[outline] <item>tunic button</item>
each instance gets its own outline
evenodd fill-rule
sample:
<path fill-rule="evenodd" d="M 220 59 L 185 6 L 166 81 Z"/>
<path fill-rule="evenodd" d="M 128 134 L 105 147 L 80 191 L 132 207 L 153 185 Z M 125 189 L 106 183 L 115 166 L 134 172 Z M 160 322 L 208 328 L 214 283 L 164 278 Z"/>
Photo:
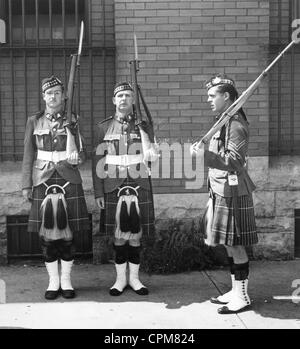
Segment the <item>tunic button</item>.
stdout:
<path fill-rule="evenodd" d="M 55 140 L 52 142 L 57 143 L 57 139 L 53 139 Z"/>
<path fill-rule="evenodd" d="M 53 130 L 55 133 L 57 129 L 55 128 L 53 128 Z"/>

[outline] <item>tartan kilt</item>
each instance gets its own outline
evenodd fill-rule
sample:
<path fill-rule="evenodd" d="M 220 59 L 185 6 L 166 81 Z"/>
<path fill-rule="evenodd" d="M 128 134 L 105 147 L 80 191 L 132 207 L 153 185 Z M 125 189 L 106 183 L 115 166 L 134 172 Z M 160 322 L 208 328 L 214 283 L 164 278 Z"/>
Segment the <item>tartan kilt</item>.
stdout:
<path fill-rule="evenodd" d="M 238 196 L 238 204 L 240 216 L 240 235 L 238 238 L 236 231 L 236 225 L 234 217 L 233 198 L 231 197 L 223 197 L 213 193 L 213 215 L 210 229 L 207 229 L 206 244 L 213 246 L 220 244 L 231 246 L 241 245 L 246 246 L 256 244 L 258 241 L 252 195 Z"/>
<path fill-rule="evenodd" d="M 117 195 L 120 188 L 128 185 L 130 186 L 137 187 L 138 185 L 133 179 L 127 178 L 123 184 L 118 188 L 113 191 L 109 193 L 104 193 L 105 204 L 105 208 L 101 210 L 100 215 L 100 234 L 112 237 L 114 237 L 116 226 L 116 213 L 117 205 L 119 198 Z M 152 192 L 141 187 L 137 189 L 138 193 L 138 202 L 140 210 L 141 226 L 142 230 L 142 234 L 129 234 L 135 239 L 143 239 L 154 238 L 155 228 L 154 206 L 153 201 Z M 133 235 L 137 235 L 136 237 Z"/>
<path fill-rule="evenodd" d="M 70 228 L 72 232 L 79 231 L 90 231 L 90 226 L 87 208 L 83 190 L 82 184 L 74 184 L 70 183 L 64 188 L 66 193 L 65 197 L 67 205 L 68 220 Z M 28 222 L 28 232 L 39 232 L 42 221 L 40 210 L 41 204 L 45 197 L 45 193 L 47 188 L 43 183 L 33 188 L 33 199 Z M 53 184 L 57 184 L 63 186 L 67 181 L 60 176 L 56 170 L 51 177 L 45 182 L 49 186 Z"/>

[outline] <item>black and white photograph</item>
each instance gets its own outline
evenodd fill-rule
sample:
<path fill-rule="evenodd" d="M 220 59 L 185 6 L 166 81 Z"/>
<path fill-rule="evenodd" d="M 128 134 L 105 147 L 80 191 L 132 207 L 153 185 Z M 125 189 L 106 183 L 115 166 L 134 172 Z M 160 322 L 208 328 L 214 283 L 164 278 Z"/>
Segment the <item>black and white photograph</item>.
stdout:
<path fill-rule="evenodd" d="M 205 330 L 300 330 L 300 0 L 0 0 L 0 329 L 98 330 L 100 344 L 120 344 L 132 347 L 141 344 L 200 344 Z"/>

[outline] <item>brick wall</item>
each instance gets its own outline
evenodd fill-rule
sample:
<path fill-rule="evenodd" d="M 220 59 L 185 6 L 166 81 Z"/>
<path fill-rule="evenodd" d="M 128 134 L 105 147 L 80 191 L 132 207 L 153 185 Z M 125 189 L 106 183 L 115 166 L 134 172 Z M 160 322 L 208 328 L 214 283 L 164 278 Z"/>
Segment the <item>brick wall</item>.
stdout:
<path fill-rule="evenodd" d="M 138 40 L 140 67 L 138 78 L 143 90 L 146 100 L 155 120 L 156 133 L 160 140 L 171 143 L 175 141 L 186 142 L 195 140 L 208 131 L 214 120 L 208 106 L 204 81 L 216 72 L 225 73 L 235 79 L 238 90 L 242 91 L 255 80 L 267 64 L 269 39 L 269 1 L 211 1 L 145 1 L 115 0 L 115 29 L 117 54 L 116 71 L 118 80 L 129 78 L 129 62 L 134 56 L 133 35 L 135 31 Z M 265 80 L 257 91 L 244 107 L 250 122 L 250 156 L 268 155 L 268 84 Z M 160 180 L 156 189 L 160 191 L 159 187 L 169 188 L 171 192 L 183 190 L 180 182 L 165 186 Z"/>

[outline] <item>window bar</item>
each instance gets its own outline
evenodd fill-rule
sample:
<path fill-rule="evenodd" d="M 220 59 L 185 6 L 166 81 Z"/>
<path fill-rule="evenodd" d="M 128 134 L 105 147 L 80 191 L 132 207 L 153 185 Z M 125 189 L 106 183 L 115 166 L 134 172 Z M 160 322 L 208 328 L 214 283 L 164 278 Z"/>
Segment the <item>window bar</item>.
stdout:
<path fill-rule="evenodd" d="M 295 71 L 294 67 L 295 63 L 294 54 L 295 54 L 294 49 L 294 45 L 291 50 L 291 54 L 290 75 L 291 82 L 290 87 L 290 94 L 291 98 L 290 103 L 290 110 L 291 108 L 290 115 L 290 155 L 293 155 L 294 149 L 294 115 L 295 103 L 294 99 L 295 79 L 295 75 L 294 77 Z M 291 24 L 293 19 L 293 15 L 295 12 L 295 5 L 294 1 L 290 1 L 289 6 L 289 21 L 290 25 L 289 27 L 291 30 Z"/>
<path fill-rule="evenodd" d="M 94 121 L 94 109 L 93 88 L 93 59 L 91 41 L 92 37 L 91 28 L 91 5 L 90 0 L 88 0 L 88 28 L 89 26 L 88 32 L 89 52 L 89 65 L 90 85 L 90 109 L 91 121 L 90 125 L 91 129 L 91 149 L 93 149 L 94 145 L 94 126 L 95 128 Z"/>
<path fill-rule="evenodd" d="M 2 121 L 1 114 L 2 116 L 1 107 L 1 70 L 0 72 L 0 161 L 3 161 L 3 149 L 2 136 L 3 138 L 2 129 Z"/>
<path fill-rule="evenodd" d="M 24 45 L 23 52 L 23 61 L 24 71 L 24 93 L 25 115 L 25 125 L 28 116 L 27 99 L 27 62 L 26 43 L 26 36 L 25 13 L 25 0 L 22 0 L 22 31 L 23 47 Z"/>
<path fill-rule="evenodd" d="M 75 0 L 75 4 L 74 2 L 75 8 L 75 28 L 76 38 L 76 42 L 78 42 L 79 38 L 79 25 L 78 10 L 78 0 Z"/>
<path fill-rule="evenodd" d="M 18 225 L 15 225 L 15 226 L 13 230 L 15 238 L 15 247 L 16 251 L 20 251 L 20 244 L 21 246 L 20 238 L 20 234 L 18 232 Z M 17 219 L 16 224 L 18 224 L 18 220 Z"/>
<path fill-rule="evenodd" d="M 14 67 L 13 46 L 12 25 L 12 7 L 11 0 L 9 0 L 9 23 L 10 43 L 10 57 L 11 79 L 12 85 L 11 83 L 12 89 L 12 117 L 12 126 L 13 156 L 14 160 L 16 160 L 16 142 L 15 123 L 15 103 L 14 105 L 15 99 L 14 88 L 15 86 L 14 71 Z"/>
<path fill-rule="evenodd" d="M 33 236 L 32 232 L 28 232 L 28 239 L 29 247 L 28 245 L 29 254 L 32 255 L 33 255 L 33 241 L 32 234 Z M 20 237 L 22 233 L 22 231 L 20 228 L 19 231 Z"/>
<path fill-rule="evenodd" d="M 77 80 L 75 83 L 77 84 L 75 91 L 76 95 L 76 99 L 75 97 L 76 103 L 76 113 L 80 115 L 80 69 L 78 69 Z M 76 38 L 77 46 L 79 43 L 79 32 L 80 26 L 78 16 L 78 0 L 75 0 L 75 4 L 74 2 L 75 8 L 75 28 Z"/>
<path fill-rule="evenodd" d="M 1 68 L 0 70 L 0 161 L 3 161 L 3 151 L 4 153 L 3 146 L 3 133 L 2 128 L 2 116 L 1 99 L 1 89 L 2 91 L 1 81 L 3 81 L 1 78 Z M 6 4 L 2 2 L 2 4 L 0 1 L 0 9 L 1 13 L 6 13 Z M 0 57 L 1 59 L 1 55 L 0 53 Z"/>
<path fill-rule="evenodd" d="M 37 68 L 37 77 L 38 81 L 37 86 L 38 86 L 37 91 L 38 92 L 37 96 L 38 106 L 38 110 L 41 110 L 41 106 L 40 89 L 40 79 L 41 81 L 40 74 L 40 58 L 39 39 L 39 0 L 35 0 L 35 11 L 36 29 L 36 50 Z"/>
<path fill-rule="evenodd" d="M 103 40 L 103 48 L 102 52 L 103 56 L 103 65 L 104 69 L 103 80 L 103 86 L 104 100 L 104 104 L 105 118 L 107 114 L 107 104 L 106 97 L 107 99 L 106 82 L 106 53 L 107 55 L 106 46 L 106 29 L 105 31 L 106 26 L 105 23 L 106 19 L 106 15 L 105 0 L 102 0 L 102 8 L 103 20 L 102 24 Z"/>
<path fill-rule="evenodd" d="M 65 88 L 67 88 L 67 64 L 66 55 L 66 51 L 65 46 L 66 48 L 65 31 L 65 0 L 62 0 L 62 21 L 63 39 L 63 65 L 65 69 L 64 70 L 64 76 Z"/>
<path fill-rule="evenodd" d="M 52 19 L 52 0 L 49 0 L 49 26 L 50 44 L 50 58 L 51 70 L 51 74 L 53 74 L 53 36 Z"/>
<path fill-rule="evenodd" d="M 281 65 L 281 61 L 279 61 L 278 64 L 277 88 L 277 109 L 278 113 L 277 128 L 277 140 L 278 138 L 277 147 L 277 155 L 280 155 L 281 151 L 281 144 L 282 140 L 281 129 L 281 76 L 282 72 Z M 278 19 L 278 26 L 277 30 L 278 36 L 279 46 L 279 50 L 280 52 L 281 42 L 281 19 L 282 15 L 281 10 L 281 1 L 279 0 L 277 1 Z"/>

